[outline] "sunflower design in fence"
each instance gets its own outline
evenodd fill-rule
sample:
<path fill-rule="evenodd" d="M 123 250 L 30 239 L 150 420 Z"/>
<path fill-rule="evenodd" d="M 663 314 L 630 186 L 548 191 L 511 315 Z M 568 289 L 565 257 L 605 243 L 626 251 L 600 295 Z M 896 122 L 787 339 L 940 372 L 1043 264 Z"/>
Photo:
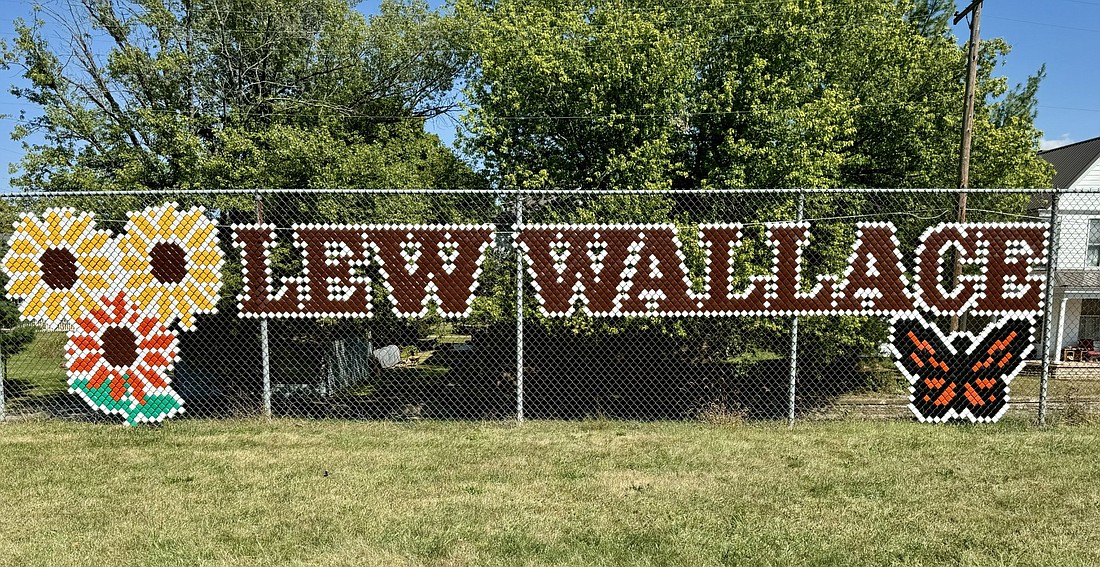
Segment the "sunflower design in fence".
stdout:
<path fill-rule="evenodd" d="M 182 209 L 174 202 L 129 213 L 122 233 L 116 236 L 96 227 L 94 214 L 67 208 L 49 208 L 40 216 L 25 213 L 16 223 L 0 265 L 8 277 L 6 288 L 9 297 L 18 300 L 21 318 L 42 323 L 71 325 L 65 353 L 69 389 L 97 410 L 121 416 L 127 424 L 159 422 L 184 412 L 184 401 L 171 386 L 171 372 L 179 357 L 178 334 L 171 326 L 177 322 L 180 331 L 194 331 L 196 314 L 214 313 L 222 284 L 220 275 L 224 260 L 214 223 L 201 207 Z"/>

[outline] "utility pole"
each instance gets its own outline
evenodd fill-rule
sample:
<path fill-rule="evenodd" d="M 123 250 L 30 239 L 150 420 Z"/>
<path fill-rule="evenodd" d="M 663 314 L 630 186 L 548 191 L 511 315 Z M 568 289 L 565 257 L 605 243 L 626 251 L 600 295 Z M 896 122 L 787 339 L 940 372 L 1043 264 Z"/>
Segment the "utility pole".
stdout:
<path fill-rule="evenodd" d="M 971 15 L 967 81 L 966 82 L 960 158 L 959 194 L 958 201 L 957 222 L 966 223 L 967 192 L 969 181 L 970 159 L 974 112 L 980 37 L 980 17 L 983 0 L 973 0 L 966 8 L 956 14 L 952 25 L 956 25 L 969 14 Z M 961 278 L 962 265 L 956 253 L 953 269 L 953 281 L 956 285 Z M 950 330 L 957 331 L 959 327 L 959 315 L 953 315 L 951 319 Z"/>
<path fill-rule="evenodd" d="M 191 0 L 184 1 L 186 35 L 185 42 L 185 47 L 188 69 L 188 105 L 189 117 L 191 120 L 190 127 L 193 134 L 196 130 L 195 126 L 196 108 L 196 104 L 195 69 L 192 48 L 193 38 L 193 30 L 192 9 Z"/>

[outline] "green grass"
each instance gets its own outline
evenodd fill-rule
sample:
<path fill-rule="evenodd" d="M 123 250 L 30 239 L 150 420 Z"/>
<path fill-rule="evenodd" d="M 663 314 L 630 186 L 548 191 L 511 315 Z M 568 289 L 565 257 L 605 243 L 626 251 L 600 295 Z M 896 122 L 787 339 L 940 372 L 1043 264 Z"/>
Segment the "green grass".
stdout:
<path fill-rule="evenodd" d="M 0 565 L 795 565 L 1088 565 L 1100 562 L 1100 426 L 1036 428 L 1013 422 L 990 426 L 933 426 L 901 422 L 802 423 L 794 428 L 690 423 L 531 422 L 520 427 L 489 423 L 181 421 L 151 429 L 59 422 L 0 423 Z"/>
<path fill-rule="evenodd" d="M 1050 382 L 1048 388 L 1048 395 L 1051 399 L 1060 400 L 1067 397 L 1074 398 L 1100 399 L 1100 380 L 1090 377 L 1093 375 L 1075 376 L 1067 372 L 1053 378 Z M 1040 391 L 1040 377 L 1031 375 L 1017 376 L 1011 384 L 1011 392 L 1014 397 L 1021 397 L 1038 398 Z"/>
<path fill-rule="evenodd" d="M 8 374 L 4 382 L 11 382 L 18 391 L 18 396 L 10 397 L 39 398 L 54 395 L 67 391 L 67 377 L 63 362 L 63 355 L 67 337 L 66 332 L 55 332 L 39 331 L 28 347 L 10 358 L 7 367 Z"/>

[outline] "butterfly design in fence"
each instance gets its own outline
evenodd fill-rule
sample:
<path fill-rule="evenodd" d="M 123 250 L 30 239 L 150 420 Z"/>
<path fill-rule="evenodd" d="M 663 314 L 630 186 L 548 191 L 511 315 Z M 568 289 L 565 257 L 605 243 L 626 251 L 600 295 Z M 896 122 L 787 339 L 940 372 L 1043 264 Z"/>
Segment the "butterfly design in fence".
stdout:
<path fill-rule="evenodd" d="M 910 409 L 922 422 L 942 422 L 957 418 L 978 422 L 995 422 L 1007 411 L 1012 380 L 1025 365 L 1025 359 L 1034 348 L 1035 320 L 1031 318 L 1005 318 L 990 324 L 977 336 L 964 332 L 942 333 L 935 323 L 927 322 L 918 314 L 909 314 L 893 319 L 890 343 L 895 355 L 895 363 L 910 383 Z"/>

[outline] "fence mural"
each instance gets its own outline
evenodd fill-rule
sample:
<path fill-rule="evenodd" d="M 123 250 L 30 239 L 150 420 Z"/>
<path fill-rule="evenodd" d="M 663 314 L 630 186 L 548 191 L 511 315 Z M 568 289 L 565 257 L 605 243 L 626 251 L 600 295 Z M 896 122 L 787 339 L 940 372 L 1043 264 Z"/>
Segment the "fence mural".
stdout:
<path fill-rule="evenodd" d="M 921 421 L 997 421 L 1016 405 L 1046 409 L 1052 362 L 1051 334 L 1047 283 L 1058 261 L 1057 215 L 1035 206 L 1037 191 L 976 191 L 971 223 L 952 223 L 954 193 L 947 191 L 688 191 L 616 193 L 569 191 L 305 191 L 12 194 L 4 203 L 13 226 L 1 264 L 12 309 L 0 345 L 4 387 L 0 415 L 92 417 L 64 398 L 58 381 L 97 412 L 116 415 L 129 424 L 156 422 L 182 414 L 205 416 L 261 414 L 397 419 L 440 418 L 487 419 L 605 417 L 635 419 L 835 417 L 864 406 L 907 411 Z M 1012 383 L 1020 375 L 1031 376 L 1019 395 Z"/>
<path fill-rule="evenodd" d="M 200 207 L 181 211 L 174 202 L 129 213 L 127 223 L 117 238 L 96 226 L 94 213 L 67 208 L 47 208 L 41 217 L 27 212 L 14 224 L 6 253 L 0 262 L 7 279 L 6 288 L 8 296 L 19 301 L 20 318 L 52 325 L 71 324 L 65 351 L 69 391 L 80 395 L 90 406 L 106 413 L 121 415 L 128 424 L 160 421 L 184 411 L 183 399 L 172 389 L 170 373 L 179 355 L 177 331 L 168 327 L 177 321 L 179 331 L 193 330 L 195 314 L 214 312 L 221 283 L 222 255 L 214 224 Z"/>

